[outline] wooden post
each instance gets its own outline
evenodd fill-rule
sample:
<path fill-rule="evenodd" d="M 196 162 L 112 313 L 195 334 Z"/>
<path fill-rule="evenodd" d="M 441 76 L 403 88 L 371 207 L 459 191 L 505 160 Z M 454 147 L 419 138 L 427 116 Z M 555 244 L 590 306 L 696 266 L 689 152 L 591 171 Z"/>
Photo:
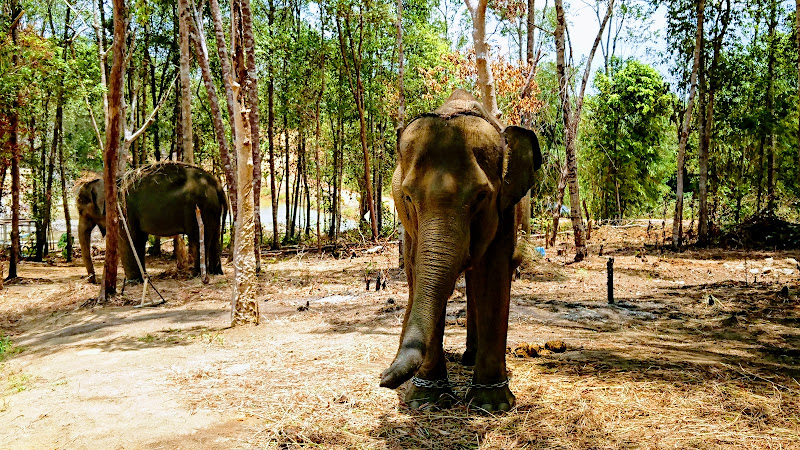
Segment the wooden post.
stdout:
<path fill-rule="evenodd" d="M 195 211 L 196 215 L 196 219 L 198 224 L 199 230 L 199 247 L 200 271 L 201 279 L 203 284 L 209 284 L 209 279 L 207 273 L 206 264 L 204 242 L 204 225 L 202 220 L 200 208 L 196 205 Z"/>
<path fill-rule="evenodd" d="M 613 270 L 614 258 L 610 257 L 607 262 L 607 275 L 608 297 L 608 304 L 614 304 L 614 298 L 613 275 Z"/>

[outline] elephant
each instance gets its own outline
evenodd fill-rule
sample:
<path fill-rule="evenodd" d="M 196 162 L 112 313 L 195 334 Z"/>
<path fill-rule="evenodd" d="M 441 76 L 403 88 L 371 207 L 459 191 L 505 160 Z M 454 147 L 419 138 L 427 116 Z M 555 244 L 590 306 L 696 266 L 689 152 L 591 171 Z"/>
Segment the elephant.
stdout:
<path fill-rule="evenodd" d="M 120 201 L 135 250 L 143 267 L 146 241 L 149 235 L 164 236 L 187 234 L 189 242 L 189 254 L 194 256 L 194 273 L 198 272 L 200 267 L 199 248 L 199 227 L 196 219 L 195 206 L 199 206 L 204 226 L 204 247 L 210 274 L 223 274 L 220 255 L 222 226 L 227 212 L 227 203 L 224 191 L 216 178 L 201 168 L 190 164 L 169 161 L 147 165 L 127 173 L 118 179 Z M 90 239 L 92 230 L 97 225 L 105 237 L 105 207 L 104 183 L 102 179 L 95 179 L 80 185 L 77 195 L 77 204 L 79 215 L 79 238 L 83 260 L 91 282 L 97 282 L 91 257 Z M 132 281 L 142 281 L 142 274 L 137 264 L 121 217 L 119 232 L 120 252 L 126 279 Z"/>
<path fill-rule="evenodd" d="M 506 411 L 514 406 L 515 398 L 508 385 L 505 357 L 512 273 L 518 264 L 515 254 L 518 210 L 516 206 L 534 183 L 535 172 L 543 162 L 535 132 L 516 126 L 502 127 L 470 93 L 457 89 L 439 109 L 415 118 L 400 135 L 398 162 L 392 181 L 392 195 L 404 229 L 404 269 L 408 280 L 409 294 L 397 353 L 389 368 L 381 374 L 380 386 L 394 389 L 411 379 L 403 401 L 413 409 L 428 407 L 447 407 L 452 400 L 442 343 L 444 333 L 446 304 L 460 275 L 465 272 L 467 300 L 467 339 L 462 364 L 475 366 L 472 380 L 465 399 L 473 407 L 488 411 Z"/>

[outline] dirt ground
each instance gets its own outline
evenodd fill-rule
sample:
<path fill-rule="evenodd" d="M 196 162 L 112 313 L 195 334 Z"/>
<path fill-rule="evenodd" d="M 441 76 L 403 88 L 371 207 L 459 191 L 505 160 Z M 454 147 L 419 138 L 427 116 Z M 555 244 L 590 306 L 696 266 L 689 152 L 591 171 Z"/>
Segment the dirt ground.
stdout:
<path fill-rule="evenodd" d="M 114 306 L 82 306 L 98 289 L 84 282 L 80 263 L 22 264 L 21 280 L 0 290 L 0 327 L 6 344 L 0 372 L 0 448 L 248 448 L 252 447 L 397 448 L 800 448 L 800 305 L 798 252 L 753 252 L 706 249 L 662 253 L 652 245 L 656 231 L 640 223 L 594 230 L 588 260 L 568 265 L 566 243 L 527 263 L 513 286 L 507 360 L 517 404 L 511 413 L 484 415 L 461 404 L 443 411 L 410 411 L 401 402 L 402 393 L 377 387 L 380 373 L 391 362 L 397 347 L 408 287 L 397 267 L 396 245 L 371 254 L 362 247 L 340 259 L 311 253 L 264 259 L 259 291 L 262 324 L 253 327 L 229 328 L 232 267 L 206 284 L 176 275 L 170 259 L 148 260 L 155 284 L 168 303 L 155 307 L 137 308 L 142 286 L 129 287 Z M 453 361 L 449 367 L 457 396 L 463 397 L 471 370 L 456 363 L 465 339 L 463 287 L 458 287 L 449 303 L 445 346 Z M 517 358 L 516 348 L 553 340 L 566 342 L 567 352 Z M 614 257 L 616 304 L 606 302 L 607 257 Z M 381 269 L 389 274 L 386 291 L 366 290 L 365 279 Z"/>

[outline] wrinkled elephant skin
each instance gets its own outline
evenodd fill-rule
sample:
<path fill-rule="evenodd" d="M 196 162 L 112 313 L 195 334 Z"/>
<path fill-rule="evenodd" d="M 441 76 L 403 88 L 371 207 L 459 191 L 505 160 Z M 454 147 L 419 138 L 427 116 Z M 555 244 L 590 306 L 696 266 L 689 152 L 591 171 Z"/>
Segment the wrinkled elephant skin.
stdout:
<path fill-rule="evenodd" d="M 466 271 L 467 289 L 467 346 L 463 361 L 475 364 L 473 380 L 466 397 L 472 406 L 489 411 L 503 411 L 513 407 L 515 399 L 507 384 L 505 357 L 510 291 L 516 235 L 515 206 L 532 186 L 535 172 L 542 163 L 537 136 L 530 130 L 514 126 L 503 129 L 469 93 L 457 89 L 442 107 L 411 122 L 401 134 L 399 162 L 393 177 L 393 197 L 405 230 L 404 264 L 409 286 L 409 295 L 398 352 L 392 364 L 382 375 L 381 386 L 395 388 L 415 376 L 405 395 L 405 402 L 413 408 L 447 404 L 453 393 L 445 382 L 447 373 L 442 345 L 446 303 L 460 274 Z"/>
<path fill-rule="evenodd" d="M 169 162 L 142 167 L 123 177 L 120 186 L 120 196 L 124 195 L 123 209 L 135 250 L 144 266 L 145 245 L 149 235 L 162 236 L 187 235 L 189 243 L 189 253 L 195 257 L 194 266 L 195 273 L 199 272 L 199 229 L 196 218 L 195 205 L 200 208 L 205 231 L 204 238 L 204 247 L 208 265 L 208 272 L 212 274 L 222 274 L 221 257 L 221 229 L 227 210 L 226 197 L 218 180 L 201 168 L 183 163 Z M 95 224 L 105 236 L 105 209 L 104 184 L 102 178 L 82 184 L 78 190 L 77 203 L 79 214 L 79 238 L 84 262 L 91 281 L 95 282 L 95 274 L 91 258 L 90 237 Z M 120 221 L 119 240 L 121 257 L 127 280 L 142 281 L 142 277 L 124 227 Z"/>

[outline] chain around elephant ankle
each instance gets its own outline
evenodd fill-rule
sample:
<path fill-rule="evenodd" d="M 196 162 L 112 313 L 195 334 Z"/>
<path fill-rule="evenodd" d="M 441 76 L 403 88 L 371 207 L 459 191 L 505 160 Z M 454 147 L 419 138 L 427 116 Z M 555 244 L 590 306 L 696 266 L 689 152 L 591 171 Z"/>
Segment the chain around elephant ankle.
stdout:
<path fill-rule="evenodd" d="M 469 386 L 470 389 L 495 389 L 505 387 L 510 383 L 508 378 L 503 381 L 491 384 L 470 383 Z"/>
<path fill-rule="evenodd" d="M 442 389 L 450 387 L 450 383 L 447 378 L 440 380 L 427 380 L 414 376 L 411 380 L 412 384 L 416 387 L 420 388 L 437 389 Z"/>

